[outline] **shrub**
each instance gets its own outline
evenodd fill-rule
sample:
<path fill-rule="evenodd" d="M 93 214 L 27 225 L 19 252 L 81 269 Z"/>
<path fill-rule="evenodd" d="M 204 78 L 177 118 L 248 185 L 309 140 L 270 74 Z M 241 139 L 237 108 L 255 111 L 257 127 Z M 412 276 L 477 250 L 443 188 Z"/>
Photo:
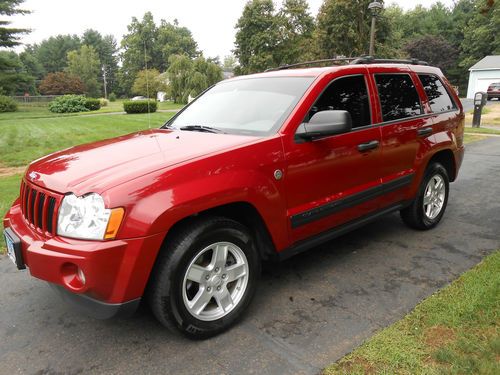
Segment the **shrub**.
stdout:
<path fill-rule="evenodd" d="M 5 96 L 1 95 L 0 98 L 0 112 L 13 112 L 17 111 L 17 104 L 12 98 Z"/>
<path fill-rule="evenodd" d="M 149 106 L 149 112 L 156 112 L 157 108 L 157 102 L 153 100 L 139 100 L 135 101 L 124 101 L 123 105 L 125 112 L 129 114 L 134 113 L 148 113 L 148 104 Z"/>
<path fill-rule="evenodd" d="M 108 100 L 104 98 L 100 98 L 102 99 L 99 99 L 100 103 L 100 106 L 103 107 L 104 107 L 108 105 Z"/>
<path fill-rule="evenodd" d="M 117 97 L 115 93 L 110 93 L 108 99 L 109 97 L 109 101 L 111 102 L 115 102 L 117 99 Z"/>
<path fill-rule="evenodd" d="M 98 110 L 101 108 L 101 104 L 99 99 L 90 98 L 86 98 L 85 101 L 85 106 L 89 111 L 93 111 Z"/>
<path fill-rule="evenodd" d="M 83 96 L 77 95 L 65 95 L 60 97 L 59 97 L 49 103 L 49 111 L 56 113 L 66 113 L 81 112 L 85 112 L 89 110 L 86 106 L 87 99 Z"/>

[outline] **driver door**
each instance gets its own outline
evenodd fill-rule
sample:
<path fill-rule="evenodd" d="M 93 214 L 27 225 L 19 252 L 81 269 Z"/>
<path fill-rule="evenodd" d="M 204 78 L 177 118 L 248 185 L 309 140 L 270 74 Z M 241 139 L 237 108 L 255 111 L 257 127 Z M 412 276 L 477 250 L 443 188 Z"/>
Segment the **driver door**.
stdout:
<path fill-rule="evenodd" d="M 372 126 L 372 105 L 369 94 L 367 74 L 360 67 L 360 73 L 340 77 L 327 81 L 323 90 L 309 111 L 304 121 L 308 121 L 314 113 L 325 110 L 347 110 L 352 116 L 353 128 L 350 132 L 309 141 L 304 141 L 296 138 L 284 145 L 287 165 L 285 184 L 286 188 L 289 224 L 292 240 L 296 242 L 362 216 L 378 208 L 377 192 L 381 189 L 380 163 L 381 155 L 380 145 L 381 141 L 380 128 Z"/>

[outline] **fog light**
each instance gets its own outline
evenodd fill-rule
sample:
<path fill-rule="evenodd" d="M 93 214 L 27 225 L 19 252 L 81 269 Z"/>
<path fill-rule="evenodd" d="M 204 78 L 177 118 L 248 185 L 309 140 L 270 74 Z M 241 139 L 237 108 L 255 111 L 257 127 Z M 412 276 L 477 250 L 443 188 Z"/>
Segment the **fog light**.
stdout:
<path fill-rule="evenodd" d="M 86 277 L 82 269 L 76 265 L 72 263 L 64 263 L 61 268 L 61 273 L 63 284 L 71 291 L 79 293 L 84 291 L 86 287 Z"/>

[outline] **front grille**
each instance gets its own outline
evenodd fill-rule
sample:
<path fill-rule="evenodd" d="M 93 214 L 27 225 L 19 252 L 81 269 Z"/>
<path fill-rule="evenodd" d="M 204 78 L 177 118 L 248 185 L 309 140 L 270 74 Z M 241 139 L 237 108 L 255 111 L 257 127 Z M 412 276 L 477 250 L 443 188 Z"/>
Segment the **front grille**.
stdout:
<path fill-rule="evenodd" d="M 22 181 L 20 194 L 21 202 L 21 208 L 23 216 L 28 223 L 38 231 L 52 236 L 55 235 L 58 205 L 60 201 L 60 197 L 56 194 L 40 188 L 24 181 Z"/>

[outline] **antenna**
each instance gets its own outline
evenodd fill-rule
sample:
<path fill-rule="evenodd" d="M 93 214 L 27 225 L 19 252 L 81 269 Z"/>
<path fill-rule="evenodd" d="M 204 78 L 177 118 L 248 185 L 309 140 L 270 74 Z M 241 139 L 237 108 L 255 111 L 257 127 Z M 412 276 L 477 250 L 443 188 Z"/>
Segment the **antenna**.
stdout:
<path fill-rule="evenodd" d="M 145 63 L 146 83 L 147 104 L 148 114 L 148 128 L 151 129 L 151 119 L 150 106 L 149 87 L 149 74 L 147 62 L 147 56 L 146 41 L 144 41 L 144 51 Z"/>

